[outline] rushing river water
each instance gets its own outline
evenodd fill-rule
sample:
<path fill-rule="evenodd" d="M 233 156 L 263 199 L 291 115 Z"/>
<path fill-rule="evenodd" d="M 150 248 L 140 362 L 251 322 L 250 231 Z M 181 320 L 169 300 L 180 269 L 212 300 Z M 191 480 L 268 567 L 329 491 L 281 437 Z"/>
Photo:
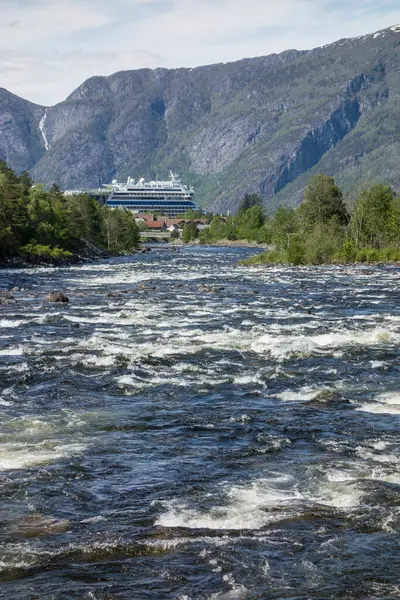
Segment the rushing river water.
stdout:
<path fill-rule="evenodd" d="M 14 303 L 0 306 L 0 598 L 24 599 L 159 600 L 375 599 L 400 598 L 400 466 L 399 443 L 400 401 L 400 270 L 396 268 L 251 268 L 235 266 L 238 260 L 253 253 L 250 249 L 196 249 L 174 253 L 160 250 L 144 255 L 64 269 L 38 269 L 0 272 L 0 288 L 20 287 Z M 45 293 L 54 289 L 65 291 L 71 300 L 68 305 L 42 303 Z"/>

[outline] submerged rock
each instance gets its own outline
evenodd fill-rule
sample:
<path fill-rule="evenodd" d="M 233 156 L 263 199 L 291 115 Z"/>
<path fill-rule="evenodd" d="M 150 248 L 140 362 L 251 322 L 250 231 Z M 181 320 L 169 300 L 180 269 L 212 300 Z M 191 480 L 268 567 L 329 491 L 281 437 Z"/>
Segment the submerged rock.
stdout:
<path fill-rule="evenodd" d="M 12 303 L 16 301 L 15 297 L 10 292 L 6 291 L 0 291 L 0 304 L 8 304 Z"/>
<path fill-rule="evenodd" d="M 144 284 L 146 283 L 142 283 L 138 285 L 136 289 L 139 291 L 149 291 L 156 290 L 156 286 L 152 285 Z"/>
<path fill-rule="evenodd" d="M 224 288 L 223 286 L 213 285 L 201 285 L 199 289 L 204 292 L 209 293 L 216 293 L 220 292 L 224 290 Z"/>
<path fill-rule="evenodd" d="M 69 299 L 66 295 L 61 292 L 57 291 L 53 291 L 51 292 L 45 296 L 44 301 L 47 302 L 51 302 L 55 303 L 57 302 L 64 303 L 68 303 Z"/>
<path fill-rule="evenodd" d="M 65 519 L 58 519 L 51 516 L 34 514 L 30 515 L 27 515 L 11 525 L 8 529 L 9 533 L 20 536 L 31 537 L 40 537 L 57 534 L 65 531 L 69 529 L 70 525 L 69 521 Z"/>
<path fill-rule="evenodd" d="M 328 390 L 322 390 L 318 395 L 308 402 L 308 404 L 315 405 L 329 405 L 346 404 L 350 404 L 350 402 L 344 398 L 338 391 L 332 390 L 326 389 Z"/>

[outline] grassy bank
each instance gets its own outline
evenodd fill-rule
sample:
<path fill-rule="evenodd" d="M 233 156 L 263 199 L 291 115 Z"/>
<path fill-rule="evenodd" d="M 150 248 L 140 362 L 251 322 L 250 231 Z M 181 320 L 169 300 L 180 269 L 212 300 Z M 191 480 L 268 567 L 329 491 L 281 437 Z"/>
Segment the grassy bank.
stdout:
<path fill-rule="evenodd" d="M 240 264 L 249 266 L 254 265 L 273 265 L 279 264 L 283 265 L 294 264 L 298 264 L 319 265 L 324 264 L 328 265 L 339 264 L 365 264 L 400 263 L 400 250 L 388 248 L 378 251 L 373 249 L 369 250 L 363 250 L 356 254 L 354 260 L 348 260 L 339 254 L 323 262 L 293 263 L 289 260 L 287 253 L 281 251 L 273 250 L 261 253 L 247 259 L 240 261 Z"/>

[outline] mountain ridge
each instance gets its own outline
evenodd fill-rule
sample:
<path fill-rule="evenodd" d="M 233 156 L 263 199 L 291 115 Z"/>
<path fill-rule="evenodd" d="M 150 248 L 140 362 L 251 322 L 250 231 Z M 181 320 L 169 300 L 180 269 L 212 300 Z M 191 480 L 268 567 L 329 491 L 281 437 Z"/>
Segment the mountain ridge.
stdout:
<path fill-rule="evenodd" d="M 94 76 L 84 82 L 63 101 L 52 107 L 39 106 L 0 88 L 0 157 L 16 170 L 29 169 L 35 181 L 56 182 L 64 188 L 95 186 L 126 176 L 164 177 L 169 169 L 176 170 L 196 188 L 198 201 L 218 211 L 234 210 L 244 192 L 258 192 L 270 210 L 279 202 L 293 204 L 298 203 L 308 175 L 320 167 L 322 171 L 336 176 L 345 189 L 351 190 L 355 179 L 376 180 L 383 172 L 374 165 L 383 163 L 389 145 L 392 165 L 400 153 L 400 128 L 397 124 L 400 111 L 400 26 L 393 26 L 375 33 L 341 40 L 313 50 L 287 50 L 278 54 L 191 68 L 120 71 L 108 76 Z M 386 165 L 387 182 L 400 189 L 400 176 Z"/>

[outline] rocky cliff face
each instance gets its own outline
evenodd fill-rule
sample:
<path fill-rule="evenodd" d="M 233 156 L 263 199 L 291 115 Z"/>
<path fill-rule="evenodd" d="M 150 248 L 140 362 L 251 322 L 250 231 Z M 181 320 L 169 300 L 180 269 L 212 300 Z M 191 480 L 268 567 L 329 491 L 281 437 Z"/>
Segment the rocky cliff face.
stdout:
<path fill-rule="evenodd" d="M 400 176 L 394 167 L 400 146 L 399 102 L 400 92 L 400 28 L 393 27 L 373 35 L 343 41 L 308 52 L 290 51 L 277 55 L 191 69 L 122 71 L 109 77 L 95 77 L 85 82 L 64 102 L 49 108 L 39 107 L 0 90 L 0 155 L 16 170 L 29 169 L 36 180 L 48 183 L 55 181 L 65 188 L 100 185 L 114 178 L 137 177 L 165 177 L 169 169 L 175 170 L 196 187 L 198 201 L 219 211 L 234 210 L 244 192 L 259 192 L 269 207 L 280 201 L 296 203 L 311 172 L 320 170 L 337 176 L 340 183 L 349 188 L 359 179 L 382 177 L 382 169 L 376 166 L 384 162 L 386 182 L 400 186 Z M 391 161 L 385 159 L 390 153 Z"/>
<path fill-rule="evenodd" d="M 0 88 L 0 159 L 5 161 L 17 171 L 29 170 L 38 162 L 45 151 L 42 141 L 39 125 L 45 109 L 41 107 L 26 101 L 10 93 L 6 90 Z"/>

